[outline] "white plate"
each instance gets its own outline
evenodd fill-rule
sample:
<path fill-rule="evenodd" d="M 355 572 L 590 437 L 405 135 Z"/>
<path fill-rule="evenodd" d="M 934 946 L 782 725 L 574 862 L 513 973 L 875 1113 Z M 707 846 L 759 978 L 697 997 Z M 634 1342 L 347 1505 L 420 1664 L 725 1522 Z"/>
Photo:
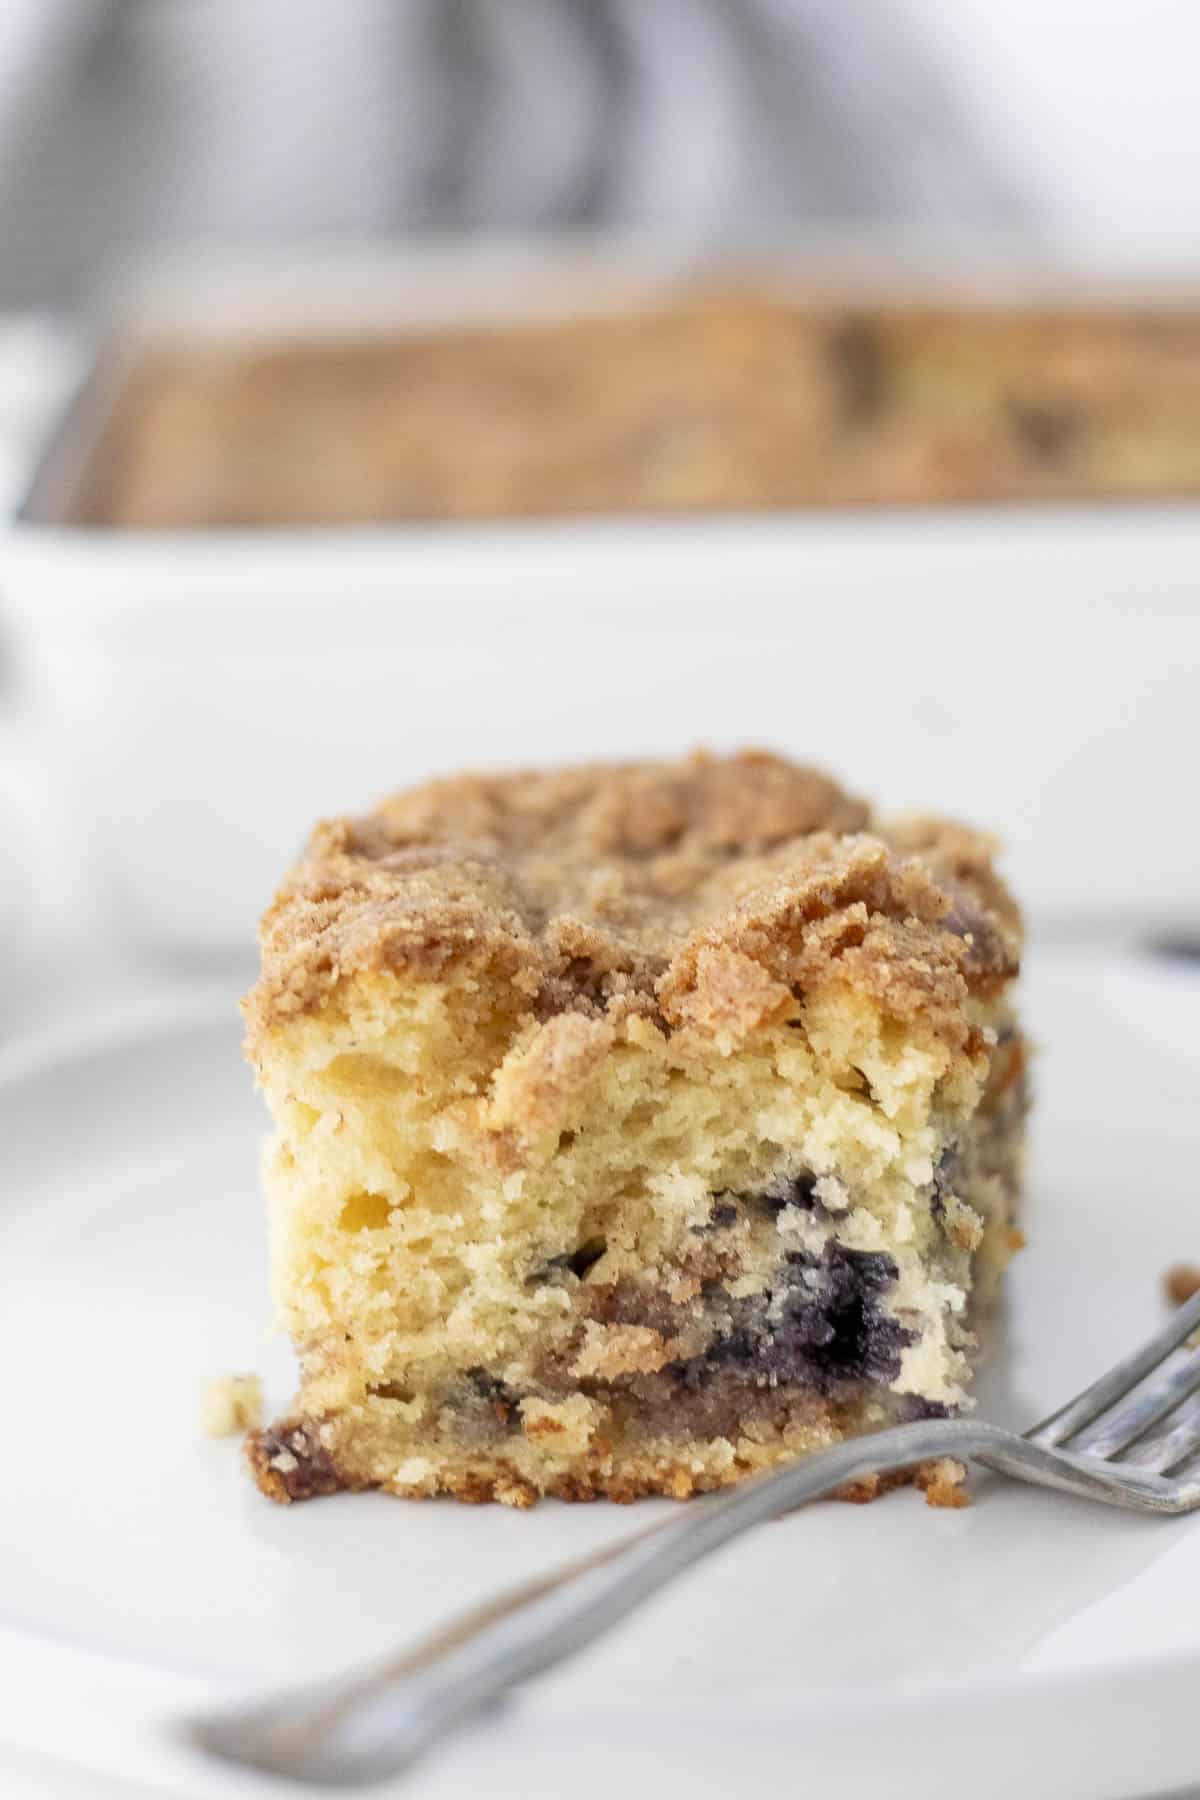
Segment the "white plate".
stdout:
<path fill-rule="evenodd" d="M 170 1739 L 169 1720 L 206 1699 L 334 1669 L 402 1642 L 493 1587 L 630 1528 L 654 1510 L 545 1505 L 528 1514 L 362 1496 L 275 1510 L 248 1486 L 234 1444 L 204 1440 L 196 1424 L 199 1387 L 213 1373 L 257 1366 L 280 1402 L 291 1382 L 287 1351 L 264 1341 L 264 1262 L 254 1156 L 262 1119 L 239 1055 L 237 1020 L 208 1010 L 163 1006 L 149 1023 L 5 1058 L 0 1081 L 5 1206 L 0 1217 L 0 1343 L 6 1444 L 0 1492 L 0 1739 L 18 1772 L 44 1754 L 122 1783 L 185 1796 L 250 1791 L 195 1761 Z M 978 1800 L 1015 1791 L 1102 1800 L 1176 1786 L 1200 1774 L 1194 1715 L 1200 1683 L 1200 1521 L 1146 1521 L 980 1478 L 971 1510 L 939 1514 L 905 1492 L 869 1508 L 815 1507 L 738 1544 L 600 1646 L 422 1767 L 406 1791 L 448 1799 L 481 1791 L 577 1796 L 657 1788 L 709 1796 L 804 1775 L 807 1790 L 929 1800 L 967 1786 Z M 1159 1010 L 1133 967 L 1082 956 L 1034 963 L 1029 1008 L 1043 1043 L 1029 1250 L 1012 1279 L 1011 1351 L 984 1402 L 990 1416 L 1026 1422 L 1069 1393 L 1160 1320 L 1162 1268 L 1200 1252 L 1193 1177 L 1200 1151 L 1196 1089 L 1200 983 L 1183 980 Z"/>

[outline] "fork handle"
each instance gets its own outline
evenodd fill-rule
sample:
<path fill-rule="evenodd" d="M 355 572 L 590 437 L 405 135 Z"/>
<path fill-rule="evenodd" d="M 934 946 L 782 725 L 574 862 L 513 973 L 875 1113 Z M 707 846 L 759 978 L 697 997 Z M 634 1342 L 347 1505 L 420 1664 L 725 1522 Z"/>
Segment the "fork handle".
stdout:
<path fill-rule="evenodd" d="M 409 1651 L 373 1669 L 194 1722 L 187 1730 L 192 1740 L 228 1759 L 296 1779 L 332 1785 L 369 1781 L 402 1772 L 441 1735 L 523 1682 L 595 1640 L 688 1568 L 752 1527 L 856 1481 L 944 1456 L 968 1456 L 1008 1436 L 983 1423 L 941 1420 L 898 1426 L 846 1444 L 692 1504 L 682 1513 L 474 1608 Z"/>

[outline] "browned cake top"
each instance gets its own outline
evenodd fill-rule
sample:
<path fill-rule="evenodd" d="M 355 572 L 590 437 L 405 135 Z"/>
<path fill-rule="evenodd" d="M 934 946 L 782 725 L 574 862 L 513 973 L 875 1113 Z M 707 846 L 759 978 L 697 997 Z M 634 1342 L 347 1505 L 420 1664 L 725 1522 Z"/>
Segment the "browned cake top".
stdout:
<path fill-rule="evenodd" d="M 506 321 L 444 323 L 373 339 L 178 344 L 150 352 L 125 385 L 82 494 L 76 522 L 127 527 L 235 527 L 421 519 L 461 519 L 1175 493 L 1200 491 L 1200 321 L 1196 306 L 992 305 L 831 298 L 771 279 L 702 279 L 628 309 L 597 302 L 570 315 L 527 316 Z"/>
<path fill-rule="evenodd" d="M 994 992 L 1016 972 L 1021 929 L 1014 903 L 992 869 L 989 842 L 964 828 L 930 820 L 883 826 L 865 805 L 818 771 L 752 750 L 725 759 L 698 752 L 682 761 L 587 766 L 552 772 L 460 776 L 392 796 L 367 817 L 322 823 L 262 921 L 262 974 L 246 1005 L 252 1039 L 288 1017 L 318 1008 L 341 983 L 358 974 L 389 971 L 413 979 L 450 979 L 469 970 L 511 985 L 540 1017 L 566 1012 L 612 1017 L 636 1009 L 669 1029 L 684 1025 L 734 1037 L 795 1007 L 795 997 L 833 979 L 849 982 L 899 1019 L 919 1020 L 957 1046 L 967 1041 L 966 996 Z"/>

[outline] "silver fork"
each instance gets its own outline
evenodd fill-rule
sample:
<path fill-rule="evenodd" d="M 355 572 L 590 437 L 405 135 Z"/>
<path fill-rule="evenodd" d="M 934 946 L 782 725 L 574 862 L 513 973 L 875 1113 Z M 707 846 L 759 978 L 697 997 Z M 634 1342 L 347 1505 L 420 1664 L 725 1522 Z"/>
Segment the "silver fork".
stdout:
<path fill-rule="evenodd" d="M 188 1739 L 231 1762 L 331 1787 L 399 1774 L 441 1736 L 521 1683 L 588 1644 L 685 1570 L 745 1531 L 850 1483 L 943 1457 L 968 1459 L 1018 1479 L 1141 1512 L 1174 1516 L 1200 1507 L 1200 1300 L 1197 1295 L 1147 1344 L 1022 1437 L 984 1422 L 945 1420 L 903 1425 L 844 1445 L 689 1505 L 681 1514 L 505 1593 L 460 1617 L 413 1648 L 373 1668 L 184 1724 Z"/>

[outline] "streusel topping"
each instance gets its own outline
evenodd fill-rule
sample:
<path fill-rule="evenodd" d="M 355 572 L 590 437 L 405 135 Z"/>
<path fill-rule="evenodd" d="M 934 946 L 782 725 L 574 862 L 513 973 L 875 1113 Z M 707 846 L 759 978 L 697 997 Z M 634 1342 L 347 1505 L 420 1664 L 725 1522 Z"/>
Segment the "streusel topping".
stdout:
<path fill-rule="evenodd" d="M 598 1017 L 642 1011 L 662 1026 L 740 1035 L 765 1018 L 785 1016 L 797 997 L 834 979 L 848 982 L 898 1019 L 918 1019 L 959 1048 L 969 1035 L 964 1009 L 968 993 L 992 993 L 1016 972 L 1021 933 L 1015 904 L 992 869 L 990 841 L 962 827 L 931 820 L 886 825 L 821 772 L 757 750 L 725 758 L 698 752 L 682 760 L 446 779 L 388 798 L 369 816 L 322 823 L 262 921 L 262 974 L 246 1005 L 251 1039 L 290 1016 L 318 1008 L 341 983 L 355 975 L 391 971 L 412 979 L 436 979 L 471 967 L 510 980 L 540 1017 L 568 1011 Z"/>

